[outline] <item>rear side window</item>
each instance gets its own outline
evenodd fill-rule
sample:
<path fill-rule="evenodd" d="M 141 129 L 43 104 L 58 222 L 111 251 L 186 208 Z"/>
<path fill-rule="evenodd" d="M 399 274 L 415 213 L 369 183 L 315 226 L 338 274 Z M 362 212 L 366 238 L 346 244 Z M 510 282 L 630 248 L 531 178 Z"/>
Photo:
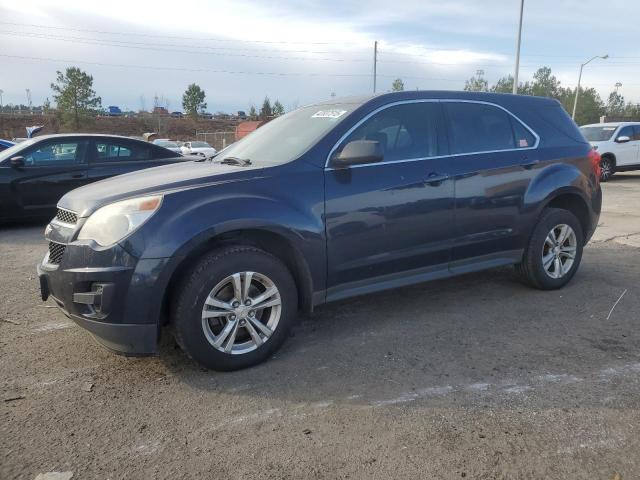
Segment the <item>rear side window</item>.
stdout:
<path fill-rule="evenodd" d="M 495 106 L 475 103 L 451 102 L 445 104 L 447 112 L 449 128 L 451 153 L 455 154 L 474 153 L 515 149 L 532 147 L 535 143 L 535 137 L 518 121 L 505 111 Z"/>
<path fill-rule="evenodd" d="M 635 125 L 634 128 L 634 133 L 633 140 L 636 141 L 640 141 L 640 125 Z"/>
<path fill-rule="evenodd" d="M 123 161 L 146 160 L 151 159 L 151 148 L 149 145 L 124 142 L 110 141 L 108 142 L 96 142 L 96 157 L 98 162 L 113 161 Z"/>
<path fill-rule="evenodd" d="M 384 161 L 394 161 L 432 157 L 438 155 L 438 126 L 440 122 L 439 106 L 437 102 L 416 102 L 391 106 L 380 111 L 365 121 L 352 132 L 342 144 L 341 148 L 351 141 L 360 140 L 371 140 L 378 141 L 383 148 L 384 156 Z"/>

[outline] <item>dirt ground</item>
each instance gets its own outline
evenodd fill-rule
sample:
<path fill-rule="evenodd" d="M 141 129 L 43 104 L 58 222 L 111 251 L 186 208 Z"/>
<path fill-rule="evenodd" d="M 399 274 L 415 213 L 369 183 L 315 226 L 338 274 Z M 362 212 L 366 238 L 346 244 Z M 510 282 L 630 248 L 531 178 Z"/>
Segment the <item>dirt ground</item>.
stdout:
<path fill-rule="evenodd" d="M 46 471 L 73 472 L 73 479 L 281 478 L 477 478 L 632 479 L 640 476 L 640 173 L 619 175 L 604 186 L 604 210 L 599 231 L 585 251 L 582 266 L 572 283 L 560 292 L 539 292 L 519 284 L 510 269 L 500 269 L 363 297 L 326 306 L 301 321 L 281 351 L 269 362 L 248 370 L 226 374 L 202 371 L 165 337 L 159 357 L 127 358 L 107 352 L 49 303 L 41 303 L 34 265 L 44 256 L 43 225 L 0 228 L 0 479 L 32 479 Z"/>

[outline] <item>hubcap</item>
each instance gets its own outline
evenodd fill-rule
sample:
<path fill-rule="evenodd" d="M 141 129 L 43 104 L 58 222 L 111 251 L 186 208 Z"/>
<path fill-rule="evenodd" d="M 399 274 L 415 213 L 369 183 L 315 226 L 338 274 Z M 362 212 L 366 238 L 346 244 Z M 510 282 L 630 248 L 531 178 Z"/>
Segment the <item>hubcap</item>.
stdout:
<path fill-rule="evenodd" d="M 237 272 L 225 278 L 214 287 L 209 294 L 202 309 L 202 327 L 206 338 L 213 347 L 222 352 L 232 354 L 243 354 L 254 350 L 259 347 L 269 339 L 277 327 L 281 313 L 281 299 L 279 291 L 274 282 L 265 275 L 255 272 Z"/>
<path fill-rule="evenodd" d="M 542 251 L 542 264 L 545 271 L 548 276 L 555 279 L 561 278 L 571 270 L 575 259 L 577 248 L 577 239 L 574 231 L 569 225 L 563 224 L 558 224 L 548 234 L 545 240 Z"/>
<path fill-rule="evenodd" d="M 609 160 L 608 159 L 605 159 L 601 160 L 601 177 L 606 179 L 607 178 L 611 175 L 612 170 L 612 166 Z"/>

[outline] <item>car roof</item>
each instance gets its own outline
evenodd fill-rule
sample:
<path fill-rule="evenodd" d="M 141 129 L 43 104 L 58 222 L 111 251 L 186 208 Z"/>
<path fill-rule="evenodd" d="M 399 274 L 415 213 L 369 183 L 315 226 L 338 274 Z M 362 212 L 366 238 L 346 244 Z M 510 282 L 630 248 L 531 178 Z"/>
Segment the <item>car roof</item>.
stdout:
<path fill-rule="evenodd" d="M 376 94 L 355 96 L 336 98 L 313 104 L 319 106 L 321 105 L 326 106 L 338 104 L 350 104 L 363 105 L 372 101 L 379 103 L 390 103 L 394 101 L 427 99 L 438 100 L 456 100 L 481 101 L 499 104 L 510 104 L 514 102 L 529 104 L 559 104 L 557 100 L 545 97 L 540 97 L 525 95 L 516 95 L 504 93 L 478 92 L 438 90 L 416 90 L 414 91 L 391 92 Z"/>
<path fill-rule="evenodd" d="M 640 125 L 640 121 L 627 121 L 623 122 L 611 122 L 599 123 L 583 125 L 580 127 L 615 127 L 619 126 L 636 125 Z"/>
<path fill-rule="evenodd" d="M 143 140 L 138 139 L 130 137 L 118 135 L 102 134 L 73 133 L 67 133 L 63 134 L 55 134 L 39 135 L 32 138 L 35 140 L 51 139 L 62 138 L 73 138 L 82 137 L 91 138 L 112 139 L 116 139 L 137 141 L 141 141 L 147 143 L 151 143 Z"/>

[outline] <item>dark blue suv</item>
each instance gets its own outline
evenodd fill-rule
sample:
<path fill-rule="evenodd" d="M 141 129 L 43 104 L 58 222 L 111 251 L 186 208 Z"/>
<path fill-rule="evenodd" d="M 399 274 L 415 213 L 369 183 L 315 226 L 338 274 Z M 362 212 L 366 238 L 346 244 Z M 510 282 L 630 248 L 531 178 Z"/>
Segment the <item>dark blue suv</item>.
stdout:
<path fill-rule="evenodd" d="M 599 158 L 557 101 L 543 98 L 483 93 L 415 91 L 339 100 L 301 108 L 274 120 L 211 159 L 167 166 L 124 175 L 74 190 L 60 199 L 57 215 L 46 229 L 49 251 L 38 268 L 43 300 L 51 295 L 65 313 L 107 347 L 128 354 L 155 354 L 162 327 L 169 324 L 180 346 L 199 363 L 212 369 L 229 370 L 250 366 L 270 356 L 286 338 L 299 310 L 308 311 L 323 303 L 424 281 L 513 264 L 526 282 L 539 289 L 558 289 L 570 281 L 579 266 L 584 246 L 593 233 L 600 213 Z"/>

